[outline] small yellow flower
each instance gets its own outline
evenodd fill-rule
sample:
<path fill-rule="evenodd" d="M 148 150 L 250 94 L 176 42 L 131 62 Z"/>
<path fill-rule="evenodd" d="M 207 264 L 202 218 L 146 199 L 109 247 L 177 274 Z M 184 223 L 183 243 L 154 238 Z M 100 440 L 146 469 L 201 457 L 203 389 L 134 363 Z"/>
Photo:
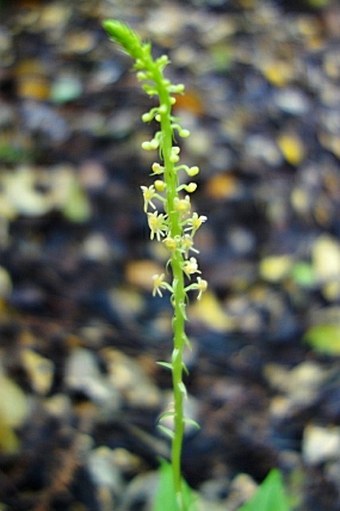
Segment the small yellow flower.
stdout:
<path fill-rule="evenodd" d="M 202 294 L 206 291 L 208 286 L 208 282 L 200 277 L 197 277 L 196 289 L 199 291 L 197 298 L 199 301 L 201 298 Z"/>
<path fill-rule="evenodd" d="M 162 291 L 161 289 L 165 287 L 164 286 L 165 282 L 164 283 L 165 274 L 163 273 L 161 274 L 156 274 L 152 276 L 153 284 L 153 288 L 152 295 L 155 296 L 156 296 L 157 293 L 161 298 L 163 296 Z"/>
<path fill-rule="evenodd" d="M 191 208 L 190 198 L 188 195 L 184 198 L 186 199 L 179 199 L 177 196 L 174 200 L 174 204 L 175 210 L 182 214 L 184 214 L 189 213 Z"/>
<path fill-rule="evenodd" d="M 157 295 L 161 297 L 163 296 L 162 291 L 164 289 L 169 290 L 172 294 L 173 290 L 170 284 L 164 280 L 165 278 L 165 274 L 163 273 L 161 274 L 156 274 L 152 276 L 153 284 L 153 288 L 152 295 L 155 296 Z"/>
<path fill-rule="evenodd" d="M 178 239 L 167 236 L 163 241 L 164 244 L 168 250 L 173 251 L 177 249 L 178 247 Z"/>
<path fill-rule="evenodd" d="M 194 243 L 193 239 L 192 238 L 189 234 L 185 234 L 181 239 L 181 248 L 187 258 L 190 250 L 196 253 L 199 253 L 199 251 L 193 247 Z"/>
<path fill-rule="evenodd" d="M 162 214 L 160 214 L 156 211 L 152 213 L 147 213 L 148 219 L 148 224 L 151 232 L 150 237 L 151 241 L 152 240 L 156 237 L 157 241 L 161 241 L 161 237 L 167 232 L 168 228 L 167 222 L 166 219 L 166 215 Z"/>
<path fill-rule="evenodd" d="M 195 212 L 194 212 L 191 218 L 187 220 L 187 225 L 189 225 L 190 226 L 185 229 L 186 231 L 190 230 L 192 235 L 196 233 L 196 232 L 207 219 L 207 217 L 203 215 L 199 215 Z"/>
<path fill-rule="evenodd" d="M 156 207 L 152 201 L 152 200 L 156 195 L 156 191 L 154 185 L 152 185 L 148 187 L 144 186 L 140 186 L 143 194 L 144 204 L 144 212 L 147 212 L 149 205 L 154 209 L 156 209 Z"/>
<path fill-rule="evenodd" d="M 198 294 L 197 299 L 200 300 L 202 296 L 203 293 L 207 290 L 208 286 L 208 285 L 207 281 L 198 276 L 196 282 L 191 284 L 185 288 L 185 292 L 187 292 L 193 290 L 197 290 L 198 292 Z"/>
<path fill-rule="evenodd" d="M 191 257 L 191 258 L 185 261 L 184 262 L 182 267 L 183 271 L 187 276 L 189 279 L 191 275 L 197 273 L 201 273 L 199 269 L 198 270 L 198 265 L 197 261 L 195 257 Z"/>

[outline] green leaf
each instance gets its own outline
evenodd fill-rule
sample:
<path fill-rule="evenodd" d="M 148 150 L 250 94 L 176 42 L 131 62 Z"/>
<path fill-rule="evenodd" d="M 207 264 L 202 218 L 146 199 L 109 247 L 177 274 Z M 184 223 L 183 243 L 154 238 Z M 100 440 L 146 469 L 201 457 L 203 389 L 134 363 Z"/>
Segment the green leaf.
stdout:
<path fill-rule="evenodd" d="M 199 426 L 198 422 L 193 419 L 189 418 L 184 418 L 184 421 L 185 425 L 192 426 L 196 428 L 196 429 L 200 429 L 200 424 Z"/>
<path fill-rule="evenodd" d="M 157 361 L 156 363 L 161 366 L 172 371 L 172 364 L 167 362 L 161 361 Z"/>
<path fill-rule="evenodd" d="M 172 419 L 174 416 L 174 411 L 165 411 L 167 412 L 163 412 L 160 416 L 158 420 L 161 421 L 171 417 Z"/>
<path fill-rule="evenodd" d="M 159 426 L 157 426 L 161 432 L 162 432 L 168 437 L 172 440 L 174 439 L 174 432 L 170 429 L 169 428 L 164 426 L 160 424 L 157 425 Z"/>
<path fill-rule="evenodd" d="M 182 368 L 185 374 L 188 375 L 189 375 L 189 371 L 185 363 L 182 361 Z"/>
<path fill-rule="evenodd" d="M 304 337 L 305 341 L 311 345 L 315 350 L 325 354 L 334 355 L 340 355 L 340 324 L 334 323 L 325 324 L 319 324 L 312 327 L 305 333 Z"/>
<path fill-rule="evenodd" d="M 76 223 L 80 222 L 79 223 L 87 221 L 91 215 L 90 205 L 86 195 L 78 183 L 74 179 L 74 181 L 70 183 L 68 192 L 65 198 L 65 203 L 61 209 L 64 216 L 69 220 Z"/>
<path fill-rule="evenodd" d="M 187 390 L 184 383 L 183 382 L 179 382 L 178 384 L 178 388 L 181 393 L 183 397 L 183 398 L 187 399 Z"/>
<path fill-rule="evenodd" d="M 159 482 L 154 501 L 152 511 L 181 511 L 178 505 L 173 485 L 172 465 L 162 460 L 159 472 Z M 184 507 L 185 511 L 196 511 L 196 502 L 197 498 L 187 483 L 183 480 L 182 482 L 183 486 L 183 493 Z"/>
<path fill-rule="evenodd" d="M 240 508 L 238 511 L 290 511 L 289 508 L 288 499 L 285 492 L 282 476 L 279 470 L 273 468 L 269 473 L 255 494 L 253 498 Z"/>
<path fill-rule="evenodd" d="M 297 284 L 303 287 L 310 287 L 314 285 L 316 281 L 316 278 L 314 270 L 311 264 L 302 261 L 295 263 L 291 271 L 292 277 Z"/>

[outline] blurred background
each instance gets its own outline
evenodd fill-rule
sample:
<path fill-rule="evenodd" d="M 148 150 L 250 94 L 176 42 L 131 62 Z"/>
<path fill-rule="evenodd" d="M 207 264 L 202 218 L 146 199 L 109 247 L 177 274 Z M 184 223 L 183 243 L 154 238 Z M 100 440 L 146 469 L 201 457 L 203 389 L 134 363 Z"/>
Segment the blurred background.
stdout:
<path fill-rule="evenodd" d="M 186 93 L 177 99 L 175 113 L 192 134 L 182 145 L 183 163 L 200 166 L 199 187 L 193 198 L 194 208 L 209 219 L 195 237 L 203 274 L 210 286 L 201 301 L 188 305 L 191 350 L 187 355 L 188 414 L 201 424 L 201 431 L 188 430 L 183 459 L 184 475 L 213 511 L 235 511 L 251 494 L 273 466 L 282 469 L 294 511 L 340 511 L 340 241 L 340 45 L 340 6 L 333 0 L 194 0 L 182 1 L 130 0 L 1 0 L 0 5 L 0 510 L 149 511 L 159 458 L 169 455 L 169 444 L 156 428 L 157 418 L 169 403 L 170 376 L 154 362 L 168 358 L 171 350 L 171 308 L 167 299 L 151 297 L 151 275 L 161 272 L 168 257 L 161 247 L 150 241 L 139 186 L 150 184 L 150 166 L 155 156 L 141 151 L 140 144 L 152 134 L 155 126 L 142 124 L 140 117 L 153 104 L 137 86 L 130 59 L 109 42 L 100 25 L 104 18 L 116 18 L 130 24 L 144 39 L 152 41 L 155 57 L 165 53 L 172 59 L 167 74 L 174 83 L 185 83 Z"/>

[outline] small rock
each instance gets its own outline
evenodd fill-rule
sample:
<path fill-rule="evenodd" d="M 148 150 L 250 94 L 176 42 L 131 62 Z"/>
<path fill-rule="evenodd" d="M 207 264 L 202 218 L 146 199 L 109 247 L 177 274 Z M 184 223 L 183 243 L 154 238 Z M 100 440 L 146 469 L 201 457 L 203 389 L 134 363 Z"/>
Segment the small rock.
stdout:
<path fill-rule="evenodd" d="M 103 489 L 105 488 L 109 490 L 106 495 L 112 506 L 114 507 L 116 502 L 123 492 L 123 481 L 119 470 L 115 464 L 113 452 L 109 447 L 101 446 L 92 451 L 89 456 L 87 463 L 87 468 L 93 481 L 98 489 L 100 494 L 103 495 Z"/>
<path fill-rule="evenodd" d="M 41 134 L 54 143 L 62 143 L 69 137 L 70 133 L 67 123 L 61 115 L 55 109 L 44 103 L 31 100 L 26 100 L 22 106 L 22 121 L 25 128 L 33 132 Z"/>
<path fill-rule="evenodd" d="M 80 78 L 74 74 L 68 73 L 64 73 L 58 75 L 52 85 L 50 95 L 50 99 L 56 103 L 65 103 L 77 99 L 82 93 L 83 87 Z"/>
<path fill-rule="evenodd" d="M 266 378 L 272 386 L 285 394 L 289 397 L 291 404 L 299 404 L 306 406 L 314 402 L 318 394 L 321 385 L 327 377 L 328 372 L 320 367 L 317 363 L 305 361 L 290 370 L 276 364 L 269 364 L 265 366 L 264 373 Z"/>
<path fill-rule="evenodd" d="M 82 29 L 74 30 L 69 32 L 63 41 L 63 47 L 65 54 L 72 54 L 83 55 L 88 53 L 95 47 L 96 43 L 96 32 Z"/>
<path fill-rule="evenodd" d="M 75 348 L 70 355 L 66 363 L 65 372 L 65 382 L 69 389 L 74 391 L 81 392 L 92 400 L 105 408 L 105 410 L 113 412 L 119 408 L 120 404 L 120 399 L 116 387 L 109 382 L 101 373 L 99 367 L 99 363 L 94 353 L 84 348 Z"/>
<path fill-rule="evenodd" d="M 140 365 L 126 355 L 114 348 L 105 348 L 102 352 L 103 359 L 107 366 L 109 380 L 127 401 L 131 405 L 137 406 L 156 407 L 160 405 L 161 393 L 157 387 L 152 381 L 142 370 Z"/>
<path fill-rule="evenodd" d="M 338 459 L 340 455 L 340 427 L 331 426 L 323 427 L 311 424 L 306 426 L 304 430 L 302 448 L 303 458 L 307 464 L 314 465 L 332 460 Z"/>
<path fill-rule="evenodd" d="M 132 480 L 124 492 L 120 509 L 120 511 L 129 511 L 136 508 L 143 510 L 151 509 L 152 503 L 158 484 L 158 474 L 154 472 L 141 474 L 132 479 Z"/>
<path fill-rule="evenodd" d="M 103 263 L 107 263 L 110 259 L 110 248 L 109 244 L 104 235 L 100 233 L 93 232 L 87 236 L 83 243 L 82 249 L 82 253 L 85 259 L 92 261 L 95 261 Z"/>
<path fill-rule="evenodd" d="M 239 506 L 243 504 L 249 500 L 255 493 L 257 489 L 257 485 L 255 481 L 247 474 L 241 473 L 234 478 L 231 482 L 230 487 L 230 495 L 227 500 L 228 504 L 228 510 L 234 510 L 239 509 Z"/>
<path fill-rule="evenodd" d="M 253 159 L 257 159 L 266 163 L 271 166 L 276 166 L 281 163 L 282 159 L 280 152 L 274 142 L 270 138 L 269 136 L 257 135 L 252 135 L 247 138 L 245 149 L 245 156 L 249 161 L 253 163 Z"/>
<path fill-rule="evenodd" d="M 307 97 L 302 90 L 295 88 L 289 87 L 284 89 L 279 89 L 275 92 L 274 99 L 277 105 L 283 112 L 297 116 L 306 115 L 310 108 L 310 103 Z"/>

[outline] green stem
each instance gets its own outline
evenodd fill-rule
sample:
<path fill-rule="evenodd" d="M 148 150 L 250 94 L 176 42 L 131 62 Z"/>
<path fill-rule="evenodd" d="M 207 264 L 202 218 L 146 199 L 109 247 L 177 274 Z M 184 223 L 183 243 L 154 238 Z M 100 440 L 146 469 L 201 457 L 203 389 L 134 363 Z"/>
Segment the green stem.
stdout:
<path fill-rule="evenodd" d="M 180 511 L 185 510 L 183 499 L 181 462 L 184 431 L 184 417 L 183 354 L 185 343 L 185 302 L 186 298 L 184 278 L 182 269 L 183 257 L 180 251 L 176 250 L 172 254 L 170 261 L 173 277 L 173 296 L 172 303 L 174 311 L 173 324 L 172 322 L 173 334 L 172 379 L 174 403 L 174 435 L 172 441 L 171 456 L 174 487 Z M 164 177 L 167 188 L 167 195 L 166 210 L 169 217 L 169 235 L 174 238 L 182 233 L 182 229 L 179 215 L 174 206 L 174 201 L 177 196 L 178 177 L 171 159 L 171 152 L 173 144 L 173 131 L 170 120 L 171 108 L 171 99 L 168 90 L 163 86 L 162 78 L 156 75 L 155 79 L 158 89 L 160 104 L 166 105 L 167 109 L 161 116 L 160 124 L 162 136 L 162 144 L 163 158 L 165 170 Z"/>
<path fill-rule="evenodd" d="M 174 309 L 173 331 L 174 335 L 174 352 L 172 370 L 172 376 L 174 399 L 174 429 L 175 433 L 172 442 L 172 464 L 175 492 L 178 497 L 180 509 L 184 508 L 182 493 L 181 458 L 184 430 L 184 417 L 183 404 L 184 396 L 182 380 L 183 372 L 183 354 L 185 334 L 185 321 L 183 307 L 185 303 L 185 297 L 183 273 L 179 261 L 174 256 L 171 261 L 174 281 L 177 280 L 176 292 L 174 294 L 174 301 L 173 305 Z"/>

